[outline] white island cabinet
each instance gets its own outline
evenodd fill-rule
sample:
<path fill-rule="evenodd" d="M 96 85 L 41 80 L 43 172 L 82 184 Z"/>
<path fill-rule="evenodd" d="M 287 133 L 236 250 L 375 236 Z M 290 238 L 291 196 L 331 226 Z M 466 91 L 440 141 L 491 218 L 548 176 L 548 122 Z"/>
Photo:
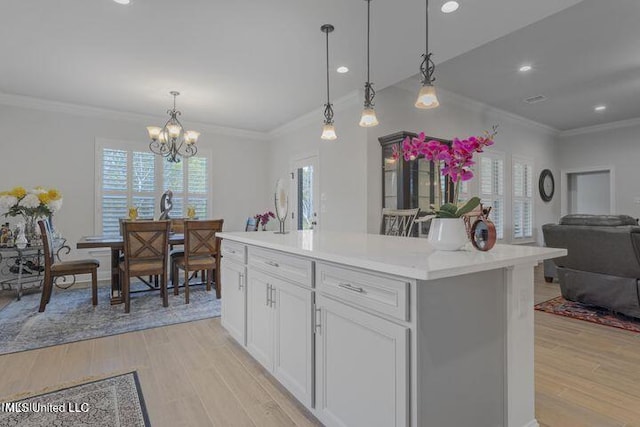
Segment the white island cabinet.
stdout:
<path fill-rule="evenodd" d="M 499 245 L 487 254 L 473 250 L 453 252 L 434 251 L 426 240 L 364 234 L 303 231 L 280 235 L 269 232 L 222 233 L 222 324 L 245 349 L 326 426 L 437 427 L 528 427 L 537 426 L 534 411 L 534 380 L 533 267 L 542 260 L 566 255 L 565 249 Z"/>

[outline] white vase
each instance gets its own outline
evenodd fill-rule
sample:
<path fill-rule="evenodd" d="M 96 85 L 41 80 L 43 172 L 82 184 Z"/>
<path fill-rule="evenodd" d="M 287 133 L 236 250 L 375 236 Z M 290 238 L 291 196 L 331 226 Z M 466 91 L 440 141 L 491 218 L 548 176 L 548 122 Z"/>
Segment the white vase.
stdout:
<path fill-rule="evenodd" d="M 462 248 L 468 240 L 468 237 L 463 218 L 435 218 L 432 219 L 429 231 L 428 238 L 429 243 L 437 250 L 450 251 L 456 251 Z"/>

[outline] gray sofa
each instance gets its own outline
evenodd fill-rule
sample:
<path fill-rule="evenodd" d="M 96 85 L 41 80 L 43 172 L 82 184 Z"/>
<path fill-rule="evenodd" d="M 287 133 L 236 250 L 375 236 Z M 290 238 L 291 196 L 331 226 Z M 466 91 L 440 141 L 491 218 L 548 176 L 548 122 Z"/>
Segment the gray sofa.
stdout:
<path fill-rule="evenodd" d="M 633 317 L 640 318 L 640 228 L 636 219 L 625 215 L 569 215 L 562 218 L 559 224 L 547 224 L 542 227 L 546 246 L 568 249 L 568 255 L 554 260 L 562 294 L 565 299 L 603 307 Z"/>

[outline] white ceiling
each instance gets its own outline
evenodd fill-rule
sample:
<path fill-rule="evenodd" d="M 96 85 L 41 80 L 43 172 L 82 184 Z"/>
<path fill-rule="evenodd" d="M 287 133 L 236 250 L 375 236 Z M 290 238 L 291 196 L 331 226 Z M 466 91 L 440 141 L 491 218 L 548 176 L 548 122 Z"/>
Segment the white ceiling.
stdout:
<path fill-rule="evenodd" d="M 366 3 L 362 0 L 133 0 L 129 6 L 121 6 L 110 0 L 41 0 L 19 1 L 0 0 L 2 7 L 0 18 L 0 92 L 136 113 L 163 115 L 170 104 L 169 90 L 181 90 L 178 106 L 187 120 L 257 131 L 268 131 L 324 104 L 324 38 L 319 28 L 322 23 L 333 23 L 337 28 L 330 38 L 332 69 L 345 64 L 352 70 L 345 76 L 332 72 L 332 91 L 334 100 L 364 85 Z M 431 0 L 431 38 L 436 64 L 445 61 L 575 4 L 580 0 L 460 0 L 462 6 L 457 13 L 445 15 L 439 9 L 444 0 Z M 417 72 L 424 41 L 424 0 L 373 0 L 372 5 L 372 78 L 378 89 L 408 78 Z"/>
<path fill-rule="evenodd" d="M 619 0 L 613 1 L 585 0 L 576 5 L 446 62 L 437 69 L 438 83 L 441 87 L 560 130 L 567 130 L 640 117 L 640 33 L 638 25 L 640 18 L 640 0 Z M 522 99 L 538 95 L 547 96 L 547 101 L 527 105 Z M 527 73 L 519 73 L 517 68 L 526 63 L 532 64 L 533 70 Z M 607 105 L 606 112 L 594 113 L 594 105 Z"/>

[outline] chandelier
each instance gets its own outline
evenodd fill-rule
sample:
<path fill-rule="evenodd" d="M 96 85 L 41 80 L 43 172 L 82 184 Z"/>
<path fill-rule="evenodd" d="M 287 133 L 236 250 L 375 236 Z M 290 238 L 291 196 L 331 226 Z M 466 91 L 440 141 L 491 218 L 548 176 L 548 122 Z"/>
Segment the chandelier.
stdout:
<path fill-rule="evenodd" d="M 176 91 L 169 92 L 173 97 L 173 108 L 166 111 L 170 116 L 164 127 L 148 126 L 147 129 L 151 142 L 148 146 L 152 152 L 167 158 L 167 162 L 180 163 L 180 157 L 188 158 L 194 156 L 197 152 L 196 142 L 201 133 L 191 130 L 185 130 L 177 117 L 182 113 L 176 109 L 176 97 L 181 94 Z"/>

